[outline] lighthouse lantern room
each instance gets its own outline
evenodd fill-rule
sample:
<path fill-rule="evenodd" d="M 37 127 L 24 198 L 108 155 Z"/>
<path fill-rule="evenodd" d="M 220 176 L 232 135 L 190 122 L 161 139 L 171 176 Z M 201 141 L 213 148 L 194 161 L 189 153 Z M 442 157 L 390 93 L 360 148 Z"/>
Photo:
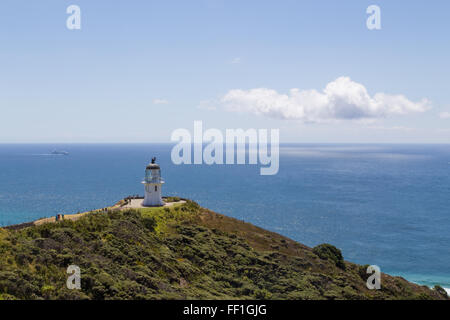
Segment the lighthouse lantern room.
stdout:
<path fill-rule="evenodd" d="M 144 206 L 163 206 L 164 204 L 161 194 L 162 185 L 164 182 L 161 177 L 161 173 L 160 166 L 156 163 L 156 159 L 157 158 L 153 157 L 151 163 L 147 165 L 145 173 L 145 178 L 142 182 L 145 186 L 145 196 L 144 200 L 142 204 Z"/>

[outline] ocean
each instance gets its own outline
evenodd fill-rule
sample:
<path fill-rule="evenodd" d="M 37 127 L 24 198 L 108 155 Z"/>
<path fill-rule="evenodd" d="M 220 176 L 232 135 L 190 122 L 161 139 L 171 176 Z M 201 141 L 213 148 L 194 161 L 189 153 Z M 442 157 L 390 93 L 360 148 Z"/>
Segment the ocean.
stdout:
<path fill-rule="evenodd" d="M 189 198 L 210 209 L 254 224 L 266 229 L 277 232 L 309 246 L 330 243 L 341 249 L 345 259 L 356 263 L 378 265 L 383 272 L 402 276 L 411 281 L 430 286 L 437 284 L 450 289 L 450 145 L 283 144 L 280 148 L 280 172 L 273 176 L 260 176 L 260 165 L 173 165 L 170 158 L 172 145 L 166 144 L 2 144 L 0 148 L 0 226 L 25 222 L 62 213 L 69 214 L 108 206 L 129 195 L 143 194 L 142 180 L 145 168 L 152 156 L 156 156 L 166 182 L 162 194 Z M 50 155 L 53 150 L 67 150 L 71 155 Z"/>

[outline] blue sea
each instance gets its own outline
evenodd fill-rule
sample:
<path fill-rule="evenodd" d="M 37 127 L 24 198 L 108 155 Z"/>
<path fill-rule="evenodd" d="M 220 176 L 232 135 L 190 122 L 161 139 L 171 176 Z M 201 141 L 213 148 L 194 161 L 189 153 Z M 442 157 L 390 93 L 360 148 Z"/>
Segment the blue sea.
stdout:
<path fill-rule="evenodd" d="M 156 156 L 166 183 L 163 188 L 163 194 L 190 198 L 205 207 L 279 233 L 310 246 L 325 243 L 333 244 L 341 249 L 346 260 L 362 264 L 376 264 L 383 272 L 402 276 L 411 281 L 431 286 L 437 284 L 450 289 L 450 145 L 421 145 L 285 144 L 280 147 L 280 170 L 276 176 L 260 176 L 258 165 L 173 165 L 170 159 L 171 144 L 88 144 L 48 145 L 0 144 L 0 226 L 15 224 L 61 213 L 74 213 L 108 206 L 129 195 L 143 193 L 142 179 L 146 165 L 152 156 Z M 68 156 L 49 154 L 55 149 L 71 152 Z"/>

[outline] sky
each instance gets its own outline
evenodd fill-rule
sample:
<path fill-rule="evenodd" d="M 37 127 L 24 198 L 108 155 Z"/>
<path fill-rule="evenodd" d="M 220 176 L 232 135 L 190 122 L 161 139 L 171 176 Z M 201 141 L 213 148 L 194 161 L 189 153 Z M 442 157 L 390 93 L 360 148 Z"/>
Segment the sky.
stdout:
<path fill-rule="evenodd" d="M 254 0 L 167 0 L 161 1 L 44 0 L 40 1 L 2 0 L 0 4 L 0 143 L 170 142 L 171 132 L 181 127 L 193 131 L 194 120 L 202 120 L 204 129 L 280 129 L 280 142 L 319 143 L 450 143 L 450 87 L 448 77 L 450 73 L 450 2 L 446 0 L 422 1 L 348 0 L 344 1 Z M 370 15 L 366 11 L 370 5 L 380 6 L 381 30 L 368 30 L 366 23 Z M 70 15 L 66 11 L 71 4 L 81 9 L 81 29 L 68 29 L 66 23 Z"/>

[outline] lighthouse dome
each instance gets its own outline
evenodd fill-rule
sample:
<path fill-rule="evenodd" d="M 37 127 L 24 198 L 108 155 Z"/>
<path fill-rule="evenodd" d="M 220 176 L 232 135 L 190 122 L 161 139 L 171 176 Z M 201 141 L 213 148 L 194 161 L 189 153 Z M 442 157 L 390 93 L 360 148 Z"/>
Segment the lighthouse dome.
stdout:
<path fill-rule="evenodd" d="M 150 163 L 146 166 L 144 183 L 164 183 L 164 182 L 161 177 L 161 171 L 160 166 L 156 163 L 156 159 L 157 158 L 153 157 L 151 163 Z"/>
<path fill-rule="evenodd" d="M 148 164 L 146 168 L 147 170 L 160 169 L 160 166 L 158 164 L 154 163 L 149 163 L 151 164 Z"/>

